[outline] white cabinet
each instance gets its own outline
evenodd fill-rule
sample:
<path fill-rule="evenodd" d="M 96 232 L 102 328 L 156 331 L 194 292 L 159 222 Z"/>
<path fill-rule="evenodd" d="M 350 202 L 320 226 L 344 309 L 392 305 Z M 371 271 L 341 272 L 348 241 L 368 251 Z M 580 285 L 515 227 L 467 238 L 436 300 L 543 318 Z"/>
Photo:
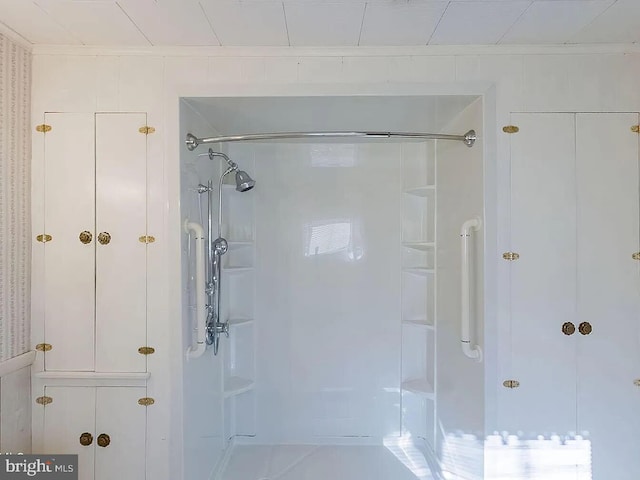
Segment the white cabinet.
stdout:
<path fill-rule="evenodd" d="M 577 352 L 577 430 L 587 432 L 591 445 L 593 479 L 630 480 L 640 478 L 640 439 L 637 434 L 640 430 L 640 387 L 633 383 L 640 378 L 640 289 L 639 262 L 631 256 L 640 250 L 639 174 L 638 167 L 638 135 L 630 132 L 630 126 L 638 124 L 638 114 L 613 114 L 609 115 L 581 114 L 576 116 L 577 220 L 577 327 L 584 323 L 591 325 L 592 333 L 575 337 Z M 587 480 L 588 476 L 579 476 L 579 480 Z"/>
<path fill-rule="evenodd" d="M 629 128 L 638 124 L 638 113 L 599 114 L 522 114 L 512 115 L 512 123 L 521 130 L 511 136 L 512 197 L 511 222 L 511 247 L 520 257 L 510 262 L 511 343 L 504 352 L 511 358 L 510 379 L 519 381 L 518 388 L 502 390 L 501 427 L 528 440 L 542 434 L 549 441 L 556 435 L 568 440 L 583 437 L 584 454 L 575 462 L 575 472 L 567 465 L 567 478 L 633 480 L 640 474 L 639 440 L 640 422 L 637 412 L 640 408 L 640 295 L 639 261 L 636 254 L 640 249 L 638 135 Z M 547 448 L 547 456 L 538 454 L 539 468 L 552 457 L 553 448 Z"/>
<path fill-rule="evenodd" d="M 48 386 L 43 390 L 48 403 L 37 417 L 42 422 L 35 430 L 39 433 L 34 444 L 34 451 L 38 453 L 59 454 L 77 454 L 79 462 L 79 480 L 145 479 L 145 447 L 146 407 L 138 403 L 145 395 L 145 387 L 82 387 Z"/>
<path fill-rule="evenodd" d="M 146 125 L 146 113 L 46 113 L 43 120 L 51 129 L 43 134 L 43 171 L 37 176 L 43 179 L 36 189 L 42 192 L 42 197 L 34 200 L 34 276 L 37 284 L 33 302 L 41 306 L 34 308 L 34 337 L 45 352 L 44 371 L 142 372 L 146 371 L 146 357 L 137 351 L 146 345 L 147 287 L 147 249 L 151 238 L 147 232 L 147 136 L 139 130 Z"/>

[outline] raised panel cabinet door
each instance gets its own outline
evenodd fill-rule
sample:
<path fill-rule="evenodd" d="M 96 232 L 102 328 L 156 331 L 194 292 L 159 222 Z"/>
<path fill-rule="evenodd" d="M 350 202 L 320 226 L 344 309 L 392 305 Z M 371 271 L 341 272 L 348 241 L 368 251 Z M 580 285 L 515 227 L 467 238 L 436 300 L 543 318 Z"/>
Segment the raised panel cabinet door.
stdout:
<path fill-rule="evenodd" d="M 576 222 L 574 114 L 512 114 L 511 122 L 519 128 L 519 133 L 511 134 L 511 248 L 520 258 L 510 261 L 511 344 L 502 347 L 504 354 L 511 356 L 512 378 L 502 380 L 517 380 L 519 388 L 499 388 L 501 411 L 499 417 L 503 429 L 527 442 L 540 436 L 539 443 L 528 443 L 518 464 L 528 472 L 562 472 L 562 480 L 575 478 L 575 467 L 564 461 L 553 436 L 570 437 L 575 433 L 576 391 L 575 383 L 576 337 L 563 334 L 562 324 L 575 321 L 576 283 Z"/>
<path fill-rule="evenodd" d="M 141 372 L 146 370 L 146 357 L 138 353 L 138 348 L 146 345 L 146 258 L 147 244 L 140 241 L 140 237 L 146 235 L 147 181 L 146 135 L 138 130 L 146 124 L 146 114 L 130 113 L 96 114 L 96 231 L 98 235 L 103 234 L 103 244 L 99 238 L 96 247 L 96 372 Z"/>
<path fill-rule="evenodd" d="M 96 416 L 96 440 L 95 480 L 134 479 L 145 479 L 146 457 L 146 408 L 154 408 L 142 406 L 138 403 L 139 399 L 145 397 L 146 388 L 141 387 L 97 387 Z M 101 446 L 99 439 L 100 435 L 108 436 L 108 446 Z"/>
<path fill-rule="evenodd" d="M 45 369 L 60 371 L 90 371 L 94 369 L 94 274 L 95 252 L 94 211 L 95 206 L 94 189 L 94 114 L 74 113 L 47 113 L 44 121 L 53 128 L 45 134 L 44 147 L 44 224 L 42 232 L 33 232 L 34 236 L 43 234 L 50 235 L 51 239 L 45 243 L 35 242 L 35 248 L 44 248 L 44 264 L 34 266 L 34 275 L 42 275 L 44 279 L 44 331 L 42 335 L 43 341 L 52 345 L 52 349 L 45 354 Z M 80 234 L 84 231 L 90 232 L 94 237 L 90 243 L 81 243 Z"/>
<path fill-rule="evenodd" d="M 78 454 L 79 480 L 94 480 L 95 413 L 96 399 L 96 387 L 45 387 L 45 395 L 52 398 L 52 402 L 45 406 L 37 405 L 33 408 L 44 408 L 43 451 L 35 453 L 52 454 Z M 88 433 L 94 437 L 90 445 L 83 446 L 80 441 L 82 433 Z"/>
<path fill-rule="evenodd" d="M 592 330 L 588 335 L 578 334 L 578 402 L 578 429 L 590 443 L 591 465 L 580 474 L 580 480 L 634 480 L 640 478 L 640 389 L 633 381 L 640 378 L 640 294 L 639 262 L 631 257 L 639 248 L 640 213 L 639 206 L 638 135 L 631 132 L 630 127 L 639 123 L 638 114 L 578 114 L 576 118 L 578 246 L 578 312 L 576 327 L 583 322 L 590 323 Z"/>

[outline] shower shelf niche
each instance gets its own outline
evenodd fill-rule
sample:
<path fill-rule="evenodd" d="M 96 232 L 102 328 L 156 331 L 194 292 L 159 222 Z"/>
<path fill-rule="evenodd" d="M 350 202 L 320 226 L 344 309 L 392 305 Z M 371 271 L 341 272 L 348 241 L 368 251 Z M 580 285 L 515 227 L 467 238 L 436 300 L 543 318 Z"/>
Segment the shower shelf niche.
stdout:
<path fill-rule="evenodd" d="M 435 394 L 434 390 L 432 386 L 427 379 L 410 379 L 402 382 L 402 389 L 409 392 L 425 397 L 429 399 L 433 399 Z"/>
<path fill-rule="evenodd" d="M 230 327 L 236 327 L 252 323 L 254 321 L 253 318 L 235 318 L 227 320 L 229 321 Z"/>
<path fill-rule="evenodd" d="M 221 339 L 221 349 L 223 357 L 223 434 L 225 445 L 236 435 L 251 435 L 255 429 L 255 413 L 256 393 L 254 389 L 256 377 L 256 358 L 255 287 L 256 275 L 255 220 L 255 203 L 257 189 L 244 193 L 237 192 L 234 184 L 223 184 L 223 223 L 222 232 L 228 243 L 228 250 L 223 257 L 222 268 L 222 298 L 221 318 L 229 324 L 229 337 Z M 233 158 L 242 159 L 242 167 L 251 172 L 255 171 L 253 162 L 242 146 L 235 145 L 230 148 L 229 155 Z"/>
<path fill-rule="evenodd" d="M 231 376 L 226 378 L 224 382 L 224 394 L 225 398 L 226 398 L 244 393 L 253 389 L 254 385 L 253 380 L 235 376 Z"/>
<path fill-rule="evenodd" d="M 426 319 L 405 319 L 402 323 L 408 326 L 411 326 L 429 329 L 433 331 L 434 327 L 433 323 L 429 323 Z"/>
<path fill-rule="evenodd" d="M 436 332 L 435 303 L 436 269 L 436 202 L 437 198 L 435 144 L 431 141 L 418 144 L 407 144 L 402 146 L 402 179 L 401 284 L 402 383 L 402 434 L 422 439 L 434 446 L 436 405 L 435 378 L 435 336 Z"/>
<path fill-rule="evenodd" d="M 254 270 L 253 269 L 253 267 L 223 267 L 224 271 L 230 274 L 246 272 Z"/>
<path fill-rule="evenodd" d="M 405 242 L 402 244 L 404 248 L 416 250 L 419 251 L 424 251 L 433 250 L 436 243 L 432 242 Z"/>
<path fill-rule="evenodd" d="M 434 269 L 430 268 L 414 267 L 410 267 L 412 268 L 403 268 L 403 272 L 404 272 L 415 275 L 423 276 L 427 276 L 432 274 L 436 271 Z"/>
<path fill-rule="evenodd" d="M 415 188 L 405 190 L 405 194 L 421 197 L 426 197 L 432 193 L 435 189 L 435 185 L 431 185 L 427 186 Z"/>

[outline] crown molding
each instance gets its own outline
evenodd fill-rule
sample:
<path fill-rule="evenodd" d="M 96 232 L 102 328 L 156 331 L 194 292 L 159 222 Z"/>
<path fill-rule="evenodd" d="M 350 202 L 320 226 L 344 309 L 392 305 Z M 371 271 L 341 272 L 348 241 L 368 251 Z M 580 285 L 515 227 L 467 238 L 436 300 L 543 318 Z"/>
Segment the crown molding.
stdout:
<path fill-rule="evenodd" d="M 32 45 L 33 55 L 124 56 L 201 57 L 319 57 L 418 56 L 509 55 L 569 55 L 592 54 L 640 54 L 640 44 L 573 44 L 569 45 L 521 45 L 445 46 L 366 47 L 113 47 Z"/>

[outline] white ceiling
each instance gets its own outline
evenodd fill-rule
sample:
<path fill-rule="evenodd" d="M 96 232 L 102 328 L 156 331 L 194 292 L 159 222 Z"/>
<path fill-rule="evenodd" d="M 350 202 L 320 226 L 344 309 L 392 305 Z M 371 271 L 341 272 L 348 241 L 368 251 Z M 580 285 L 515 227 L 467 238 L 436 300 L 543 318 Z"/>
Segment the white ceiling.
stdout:
<path fill-rule="evenodd" d="M 636 43 L 640 41 L 640 0 L 323 0 L 33 0 L 0 0 L 0 22 L 33 44 L 123 46 L 383 46 L 488 44 Z"/>
<path fill-rule="evenodd" d="M 197 136 L 228 135 L 294 131 L 350 131 L 354 130 L 439 133 L 457 115 L 478 97 L 471 96 L 323 96 L 319 97 L 243 97 L 189 98 L 184 100 L 207 121 L 213 131 L 191 132 Z M 466 132 L 446 132 L 460 134 Z"/>

